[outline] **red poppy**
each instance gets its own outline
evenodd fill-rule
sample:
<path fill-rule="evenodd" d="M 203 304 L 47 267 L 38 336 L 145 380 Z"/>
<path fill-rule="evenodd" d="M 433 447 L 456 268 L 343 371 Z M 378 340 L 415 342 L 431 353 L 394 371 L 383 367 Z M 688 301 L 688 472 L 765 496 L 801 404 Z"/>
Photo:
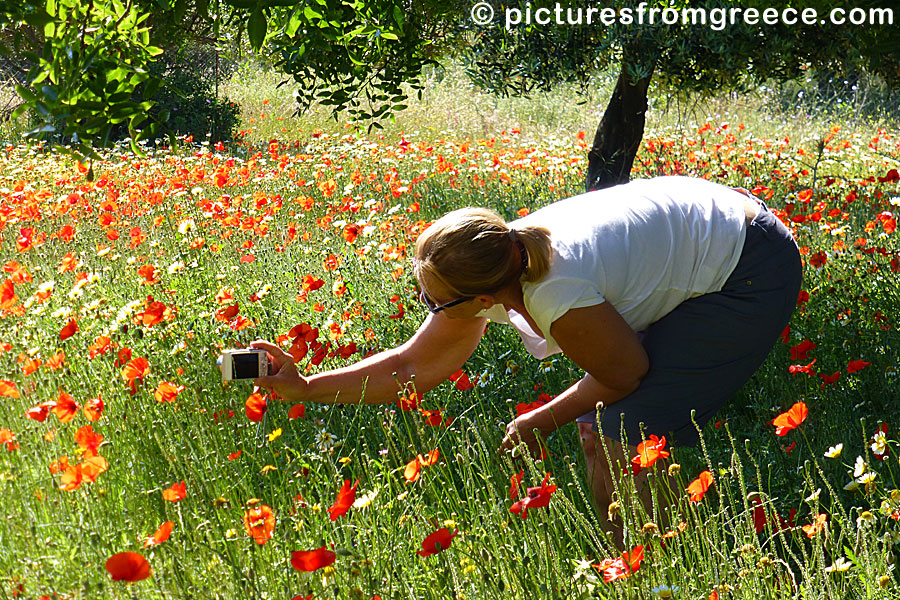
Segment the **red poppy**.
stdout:
<path fill-rule="evenodd" d="M 420 557 L 426 557 L 448 549 L 452 543 L 453 538 L 457 536 L 459 532 L 457 528 L 451 533 L 448 528 L 440 528 L 427 536 L 422 543 L 422 550 L 416 552 Z"/>
<path fill-rule="evenodd" d="M 152 571 L 148 562 L 142 555 L 132 552 L 121 552 L 110 557 L 105 564 L 106 569 L 114 581 L 119 581 L 136 582 L 146 579 L 151 576 Z"/>
<path fill-rule="evenodd" d="M 336 559 L 336 554 L 328 549 L 324 545 L 319 548 L 311 551 L 296 551 L 292 553 L 291 564 L 294 569 L 301 571 L 311 572 L 324 567 L 332 565 Z"/>
<path fill-rule="evenodd" d="M 356 496 L 356 491 L 359 481 L 357 479 L 351 488 L 349 480 L 345 480 L 337 495 L 335 502 L 328 510 L 330 516 L 330 520 L 333 521 L 347 513 L 355 500 Z"/>
<path fill-rule="evenodd" d="M 701 472 L 697 479 L 696 479 L 689 484 L 686 489 L 690 497 L 690 501 L 695 503 L 700 501 L 708 490 L 713 481 L 713 477 L 710 471 L 706 470 L 706 471 Z"/>
<path fill-rule="evenodd" d="M 442 417 L 442 413 L 444 409 L 428 410 L 424 409 L 420 409 L 420 412 L 425 419 L 425 423 L 432 427 L 439 427 L 443 425 L 447 426 L 451 423 L 449 417 L 446 422 Z"/>
<path fill-rule="evenodd" d="M 304 404 L 299 403 L 292 406 L 289 411 L 288 414 L 289 419 L 291 420 L 304 417 L 306 409 Z"/>
<path fill-rule="evenodd" d="M 162 492 L 163 499 L 170 502 L 177 502 L 186 497 L 186 485 L 184 481 L 174 484 Z"/>
<path fill-rule="evenodd" d="M 608 558 L 603 560 L 598 564 L 591 565 L 602 574 L 606 583 L 620 579 L 626 578 L 638 570 L 644 557 L 644 547 L 641 545 L 634 547 L 631 551 L 623 552 L 621 558 Z"/>
<path fill-rule="evenodd" d="M 269 506 L 263 504 L 249 509 L 244 513 L 244 524 L 247 535 L 253 537 L 254 541 L 259 545 L 265 544 L 267 540 L 272 538 L 276 520 L 275 514 Z"/>
<path fill-rule="evenodd" d="M 813 361 L 805 365 L 791 365 L 787 368 L 790 374 L 795 375 L 798 373 L 803 373 L 811 376 L 815 376 L 816 372 L 813 366 L 816 363 L 817 359 L 814 359 Z"/>
<path fill-rule="evenodd" d="M 63 341 L 71 337 L 79 330 L 76 320 L 73 318 L 60 330 L 59 337 L 60 341 Z"/>
<path fill-rule="evenodd" d="M 455 382 L 455 387 L 461 391 L 465 391 L 474 387 L 469 378 L 467 374 L 465 374 L 461 368 L 449 377 L 450 381 Z"/>
<path fill-rule="evenodd" d="M 320 288 L 324 285 L 324 281 L 315 277 L 311 275 L 305 275 L 302 281 L 302 287 L 303 291 L 307 292 L 314 291 Z"/>
<path fill-rule="evenodd" d="M 408 411 L 413 411 L 417 409 L 419 405 L 420 398 L 419 394 L 415 392 L 412 392 L 408 394 L 403 394 L 398 397 L 398 406 L 401 410 Z"/>
<path fill-rule="evenodd" d="M 791 361 L 804 361 L 808 360 L 808 353 L 816 348 L 816 344 L 808 340 L 804 340 L 800 343 L 790 348 Z"/>
<path fill-rule="evenodd" d="M 827 262 L 827 254 L 823 251 L 819 251 L 809 257 L 809 264 L 816 268 L 820 268 L 824 266 Z"/>
<path fill-rule="evenodd" d="M 524 475 L 524 468 L 517 473 L 518 474 L 513 474 L 510 479 L 511 483 L 509 493 L 509 498 L 511 499 L 515 498 L 518 493 L 518 489 L 523 479 Z"/>
<path fill-rule="evenodd" d="M 643 469 L 650 468 L 659 458 L 668 458 L 671 454 L 664 449 L 666 445 L 666 440 L 664 436 L 661 438 L 655 435 L 650 435 L 648 439 L 638 444 L 637 449 L 638 455 L 632 458 L 632 464 Z"/>
<path fill-rule="evenodd" d="M 537 508 L 549 506 L 550 497 L 557 489 L 556 485 L 548 485 L 550 473 L 546 473 L 541 486 L 528 488 L 526 497 L 515 502 L 510 508 L 510 512 L 520 515 L 522 519 L 527 518 L 527 510 L 530 508 Z"/>
<path fill-rule="evenodd" d="M 515 408 L 517 417 L 542 407 L 553 399 L 553 397 L 547 394 L 540 394 L 538 398 L 535 402 L 526 404 L 527 403 L 518 403 Z"/>
<path fill-rule="evenodd" d="M 171 521 L 167 521 L 161 524 L 154 534 L 146 538 L 143 543 L 144 548 L 160 544 L 168 540 L 175 524 Z"/>
<path fill-rule="evenodd" d="M 55 401 L 47 401 L 26 410 L 26 417 L 39 422 L 44 422 L 47 417 L 49 412 L 55 405 Z"/>
<path fill-rule="evenodd" d="M 825 385 L 833 384 L 841 377 L 841 372 L 837 371 L 831 375 L 827 375 L 819 374 L 819 376 L 823 379 L 823 383 L 821 384 L 820 389 L 825 387 Z"/>
<path fill-rule="evenodd" d="M 257 393 L 255 393 L 248 397 L 245 403 L 245 413 L 248 419 L 253 422 L 257 422 L 261 421 L 267 409 L 267 396 Z"/>
<path fill-rule="evenodd" d="M 777 416 L 772 422 L 776 429 L 775 433 L 779 436 L 783 436 L 800 425 L 807 417 L 808 413 L 808 409 L 804 402 L 797 402 L 787 411 Z"/>
<path fill-rule="evenodd" d="M 870 365 L 872 363 L 861 360 L 853 360 L 848 363 L 847 368 L 848 375 L 861 370 Z"/>

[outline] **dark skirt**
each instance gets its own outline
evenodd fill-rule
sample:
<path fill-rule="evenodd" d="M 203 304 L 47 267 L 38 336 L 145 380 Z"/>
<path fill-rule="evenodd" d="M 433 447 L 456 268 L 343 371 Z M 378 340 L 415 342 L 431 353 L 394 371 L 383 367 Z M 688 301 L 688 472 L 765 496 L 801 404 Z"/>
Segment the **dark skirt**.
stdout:
<path fill-rule="evenodd" d="M 634 446 L 650 434 L 665 435 L 672 444 L 694 447 L 700 439 L 690 416 L 694 410 L 696 423 L 702 427 L 751 377 L 764 361 L 787 324 L 796 305 L 801 283 L 801 260 L 797 246 L 789 230 L 762 203 L 759 213 L 749 225 L 739 262 L 720 291 L 689 299 L 642 332 L 642 343 L 649 357 L 649 369 L 637 390 L 604 410 L 599 419 L 604 435 L 620 441 L 623 428 L 629 445 Z M 592 411 L 576 419 L 580 422 L 590 422 L 598 432 L 597 414 Z"/>

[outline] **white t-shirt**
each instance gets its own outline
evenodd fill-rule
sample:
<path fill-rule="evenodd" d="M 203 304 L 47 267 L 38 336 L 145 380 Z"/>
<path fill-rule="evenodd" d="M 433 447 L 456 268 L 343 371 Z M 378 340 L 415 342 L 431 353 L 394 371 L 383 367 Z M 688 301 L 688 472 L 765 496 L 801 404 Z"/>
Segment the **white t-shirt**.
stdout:
<path fill-rule="evenodd" d="M 630 183 L 569 198 L 544 207 L 510 224 L 514 228 L 537 224 L 550 230 L 553 252 L 549 273 L 537 283 L 522 283 L 525 307 L 546 339 L 534 332 L 523 316 L 498 304 L 480 313 L 496 322 L 510 323 L 515 327 L 529 352 L 539 359 L 561 351 L 550 333 L 551 324 L 571 309 L 596 305 L 608 300 L 635 332 L 664 317 L 684 300 L 721 289 L 739 260 L 746 234 L 744 196 L 724 186 L 700 179 L 684 177 L 659 177 Z"/>

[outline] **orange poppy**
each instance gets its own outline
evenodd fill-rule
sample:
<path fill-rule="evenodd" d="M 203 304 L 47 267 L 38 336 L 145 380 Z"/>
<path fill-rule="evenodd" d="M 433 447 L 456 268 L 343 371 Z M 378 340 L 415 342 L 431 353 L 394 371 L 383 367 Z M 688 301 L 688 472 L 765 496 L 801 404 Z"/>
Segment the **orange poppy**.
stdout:
<path fill-rule="evenodd" d="M 46 367 L 50 369 L 55 370 L 61 369 L 64 365 L 65 359 L 65 353 L 61 351 L 48 358 L 44 365 Z"/>
<path fill-rule="evenodd" d="M 695 503 L 700 501 L 708 490 L 713 481 L 713 477 L 711 471 L 705 470 L 693 481 L 687 486 L 687 491 L 690 496 L 690 501 Z"/>
<path fill-rule="evenodd" d="M 148 359 L 141 357 L 132 360 L 123 368 L 121 373 L 124 379 L 130 383 L 132 383 L 137 379 L 141 379 L 149 373 L 150 369 Z"/>
<path fill-rule="evenodd" d="M 86 451 L 95 455 L 97 450 L 103 441 L 105 437 L 95 432 L 94 431 L 91 425 L 85 425 L 78 429 L 75 434 L 74 438 L 79 447 Z"/>
<path fill-rule="evenodd" d="M 346 514 L 355 500 L 356 496 L 356 491 L 359 481 L 357 479 L 351 488 L 349 480 L 345 480 L 341 488 L 333 505 L 328 509 L 330 516 L 330 520 L 334 521 L 338 518 Z"/>
<path fill-rule="evenodd" d="M 119 581 L 136 582 L 146 579 L 151 576 L 152 572 L 149 563 L 142 555 L 132 552 L 121 552 L 110 557 L 105 564 L 105 568 L 114 581 Z"/>
<path fill-rule="evenodd" d="M 89 347 L 89 357 L 92 361 L 97 355 L 105 354 L 110 349 L 111 343 L 111 338 L 107 336 L 98 336 Z"/>
<path fill-rule="evenodd" d="M 251 536 L 258 545 L 264 545 L 267 540 L 272 538 L 276 520 L 275 514 L 269 506 L 265 505 L 259 505 L 246 511 L 244 515 L 244 524 L 247 535 Z"/>
<path fill-rule="evenodd" d="M 185 389 L 185 386 L 177 385 L 171 382 L 164 381 L 159 383 L 154 395 L 158 403 L 174 402 L 178 394 Z"/>
<path fill-rule="evenodd" d="M 632 458 L 632 463 L 637 466 L 643 469 L 650 468 L 659 458 L 668 458 L 671 454 L 664 449 L 666 445 L 666 439 L 663 435 L 662 439 L 655 435 L 650 435 L 647 440 L 641 442 L 637 447 L 638 455 Z"/>
<path fill-rule="evenodd" d="M 823 529 L 828 519 L 827 514 L 820 514 L 822 513 L 816 515 L 814 522 L 809 525 L 802 526 L 801 528 L 808 538 L 814 537 L 817 533 Z"/>
<path fill-rule="evenodd" d="M 779 436 L 785 436 L 790 431 L 796 428 L 807 418 L 808 412 L 806 404 L 802 402 L 797 402 L 787 411 L 777 416 L 772 422 L 776 429 L 775 433 Z"/>
<path fill-rule="evenodd" d="M 15 399 L 20 398 L 19 393 L 16 386 L 13 382 L 6 380 L 0 380 L 0 396 L 3 396 Z"/>
<path fill-rule="evenodd" d="M 61 423 L 66 423 L 72 420 L 76 416 L 80 406 L 75 402 L 73 397 L 64 391 L 60 390 L 59 396 L 52 408 L 53 411 Z"/>
<path fill-rule="evenodd" d="M 162 492 L 163 499 L 170 502 L 177 502 L 186 497 L 186 485 L 184 481 L 174 484 Z"/>
<path fill-rule="evenodd" d="M 98 393 L 98 397 L 87 400 L 83 406 L 83 412 L 87 420 L 93 422 L 99 421 L 102 417 L 102 413 L 104 406 L 101 396 Z"/>
<path fill-rule="evenodd" d="M 439 450 L 435 449 L 424 456 L 422 454 L 418 454 L 416 459 L 414 459 L 407 464 L 404 471 L 404 476 L 408 482 L 414 482 L 419 478 L 420 472 L 422 466 L 431 466 L 436 463 L 439 457 Z"/>
<path fill-rule="evenodd" d="M 4 428 L 0 430 L 0 445 L 6 444 L 8 451 L 12 451 L 17 450 L 19 446 L 16 441 L 16 437 L 14 433 L 8 429 Z"/>
<path fill-rule="evenodd" d="M 93 483 L 99 475 L 108 469 L 108 462 L 103 456 L 93 456 L 86 459 L 79 465 L 81 478 L 83 482 Z"/>

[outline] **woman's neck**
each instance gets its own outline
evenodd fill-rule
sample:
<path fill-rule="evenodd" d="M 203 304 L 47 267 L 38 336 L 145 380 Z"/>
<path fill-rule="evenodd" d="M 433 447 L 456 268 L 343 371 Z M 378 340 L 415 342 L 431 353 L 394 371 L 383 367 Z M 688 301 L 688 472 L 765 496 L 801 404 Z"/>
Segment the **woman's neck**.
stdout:
<path fill-rule="evenodd" d="M 511 309 L 521 314 L 525 312 L 524 297 L 521 282 L 516 280 L 506 288 L 496 293 L 495 296 L 496 302 L 504 305 L 507 310 Z"/>

